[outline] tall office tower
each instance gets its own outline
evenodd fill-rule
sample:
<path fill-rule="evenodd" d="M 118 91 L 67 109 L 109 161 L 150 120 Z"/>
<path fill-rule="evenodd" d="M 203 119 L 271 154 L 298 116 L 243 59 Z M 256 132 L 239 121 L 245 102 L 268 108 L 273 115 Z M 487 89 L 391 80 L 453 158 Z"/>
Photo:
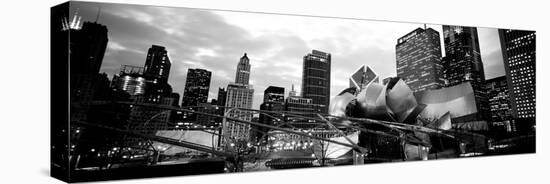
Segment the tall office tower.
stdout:
<path fill-rule="evenodd" d="M 143 67 L 126 65 L 122 65 L 119 74 L 114 76 L 112 81 L 114 89 L 115 88 L 124 91 L 133 96 L 134 95 L 140 95 L 144 94 L 146 86 L 146 81 L 143 75 Z"/>
<path fill-rule="evenodd" d="M 437 89 L 443 87 L 444 83 L 442 76 L 439 74 L 442 68 L 441 63 L 441 52 L 440 37 L 438 32 L 431 28 L 424 29 L 418 28 L 402 37 L 397 40 L 396 49 L 396 57 L 397 77 L 402 78 L 409 87 L 415 92 L 431 89 Z"/>
<path fill-rule="evenodd" d="M 504 64 L 510 95 L 513 116 L 517 118 L 528 118 L 535 119 L 536 107 L 536 77 L 535 73 L 536 69 L 536 31 L 510 30 L 500 29 L 499 34 Z"/>
<path fill-rule="evenodd" d="M 147 79 L 152 81 L 154 84 L 161 83 L 167 83 L 170 71 L 171 63 L 166 50 L 164 46 L 152 45 L 152 47 L 148 49 L 146 60 L 144 67 L 144 73 Z"/>
<path fill-rule="evenodd" d="M 245 55 L 241 57 L 239 62 L 237 66 L 235 81 L 235 83 L 243 84 L 247 84 L 249 83 L 250 73 L 250 67 L 249 58 L 248 58 L 246 53 L 243 54 Z"/>
<path fill-rule="evenodd" d="M 358 92 L 365 88 L 367 84 L 368 84 L 372 81 L 376 83 L 379 83 L 379 78 L 378 76 L 370 67 L 363 65 L 349 78 L 350 86 L 350 87 L 354 87 L 356 88 Z"/>
<path fill-rule="evenodd" d="M 107 45 L 108 39 L 107 31 L 108 31 L 106 26 L 93 22 L 86 22 L 80 27 L 78 21 L 63 32 L 69 32 L 70 38 L 69 50 L 70 72 L 70 88 L 71 116 L 71 120 L 82 120 L 86 119 L 86 111 L 88 111 L 89 105 L 81 105 L 84 104 L 89 104 L 88 102 L 93 99 L 95 86 L 97 81 L 99 72 Z M 77 20 L 81 20 L 80 16 Z"/>
<path fill-rule="evenodd" d="M 486 86 L 488 96 L 491 115 L 490 119 L 492 123 L 492 127 L 502 127 L 496 129 L 503 129 L 507 132 L 515 131 L 515 127 L 513 119 L 508 87 L 507 80 L 506 76 L 501 76 L 486 81 L 487 88 Z"/>
<path fill-rule="evenodd" d="M 303 64 L 302 87 L 302 96 L 305 98 L 311 98 L 314 104 L 319 104 L 318 109 L 315 111 L 322 113 L 328 113 L 328 109 L 330 100 L 330 90 L 331 56 L 329 53 L 313 50 L 312 52 L 303 57 Z"/>
<path fill-rule="evenodd" d="M 213 105 L 225 106 L 226 99 L 227 93 L 226 89 L 224 88 L 219 88 L 218 90 L 217 103 Z"/>
<path fill-rule="evenodd" d="M 264 98 L 263 102 L 260 106 L 260 110 L 271 111 L 284 111 L 284 88 L 275 86 L 269 86 L 264 92 Z M 259 115 L 259 122 L 263 124 L 270 125 L 277 125 L 277 122 L 283 120 L 283 116 L 279 114 L 271 113 L 273 114 L 263 114 L 263 113 Z M 267 136 L 264 136 L 269 130 L 269 129 L 263 127 L 259 127 L 253 126 L 253 130 L 252 134 L 254 134 L 255 141 L 262 141 L 259 139 L 263 136 L 265 139 L 263 140 L 267 141 Z"/>
<path fill-rule="evenodd" d="M 168 53 L 164 47 L 156 45 L 152 45 L 152 47 L 148 49 L 146 60 L 144 67 L 144 75 L 148 82 L 147 87 L 145 92 L 146 100 L 150 103 L 157 103 L 162 101 L 162 97 L 169 96 L 172 92 L 172 87 L 168 84 L 168 80 L 170 71 L 171 63 L 169 58 Z"/>
<path fill-rule="evenodd" d="M 472 116 L 461 118 L 463 119 L 456 121 L 468 121 L 489 120 L 489 111 L 488 101 L 485 89 L 485 75 L 480 53 L 477 29 L 473 27 L 453 26 L 443 25 L 444 44 L 446 56 L 442 59 L 443 73 L 443 77 L 445 80 L 446 86 L 454 86 L 466 82 L 470 82 L 474 91 L 476 106 L 478 113 Z"/>
<path fill-rule="evenodd" d="M 66 30 L 70 32 L 70 48 L 71 75 L 76 74 L 98 74 L 100 69 L 106 48 L 107 47 L 108 37 L 107 33 L 108 31 L 106 26 L 95 22 L 84 22 L 81 28 L 79 26 Z"/>
<path fill-rule="evenodd" d="M 206 103 L 208 99 L 209 90 L 211 78 L 211 72 L 207 70 L 203 69 L 188 69 L 184 92 L 182 100 L 182 107 L 192 106 L 196 106 L 200 103 Z"/>
<path fill-rule="evenodd" d="M 251 121 L 253 115 L 251 111 L 241 110 L 231 108 L 240 108 L 251 109 L 253 102 L 254 90 L 251 85 L 248 84 L 250 72 L 250 67 L 249 60 L 245 53 L 241 58 L 237 66 L 236 79 L 235 83 L 232 83 L 227 86 L 227 90 L 226 101 L 225 106 L 230 108 L 225 109 L 224 114 L 229 117 L 238 119 L 246 121 Z M 236 121 L 227 120 L 223 122 L 223 130 L 222 134 L 226 138 L 222 140 L 221 144 L 227 144 L 229 139 L 234 140 L 244 140 L 248 141 L 250 137 L 250 124 L 243 123 Z"/>
<path fill-rule="evenodd" d="M 57 103 L 52 103 L 52 114 L 57 114 L 61 116 L 51 118 L 52 126 L 51 137 L 53 146 L 52 149 L 52 162 L 66 169 L 68 169 L 75 166 L 76 157 L 70 155 L 78 155 L 80 148 L 70 153 L 66 151 L 71 142 L 77 140 L 81 137 L 82 133 L 78 133 L 81 129 L 73 123 L 62 123 L 60 122 L 88 121 L 91 107 L 90 103 L 93 99 L 96 91 L 104 81 L 104 75 L 99 73 L 108 40 L 107 27 L 98 23 L 86 22 L 81 26 L 81 22 L 82 18 L 76 13 L 72 22 L 68 20 L 70 8 L 70 3 L 66 3 L 52 8 L 50 22 L 51 44 L 51 79 L 53 82 L 51 88 L 51 99 Z M 69 104 L 66 108 L 54 105 L 55 104 Z M 94 131 L 87 130 L 86 133 L 90 133 Z M 67 70 L 69 70 L 69 75 L 66 74 Z M 57 90 L 59 89 L 70 89 L 68 90 Z M 69 137 L 66 136 L 68 131 Z"/>

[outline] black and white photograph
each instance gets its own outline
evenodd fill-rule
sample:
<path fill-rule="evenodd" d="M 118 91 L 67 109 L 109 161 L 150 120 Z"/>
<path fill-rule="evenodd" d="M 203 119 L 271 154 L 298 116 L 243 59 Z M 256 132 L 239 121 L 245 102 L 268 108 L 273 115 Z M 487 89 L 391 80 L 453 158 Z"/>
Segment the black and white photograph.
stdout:
<path fill-rule="evenodd" d="M 68 109 L 52 109 L 51 136 L 51 175 L 69 182 L 261 171 L 449 159 L 532 153 L 536 153 L 536 31 L 529 30 L 367 20 L 169 7 L 72 1 L 53 7 L 51 11 L 51 47 L 52 77 L 64 78 L 67 83 L 53 80 L 52 87 L 69 87 L 64 93 L 52 93 L 52 99 L 64 99 Z"/>
<path fill-rule="evenodd" d="M 184 0 L 30 0 L 4 2 L 1 19 L 3 40 L 2 79 L 2 150 L 0 154 L 0 183 L 133 183 L 244 184 L 325 183 L 336 184 L 373 183 L 491 183 L 500 184 L 545 183 L 548 169 L 548 129 L 546 113 L 548 106 L 546 79 L 548 64 L 548 12 L 543 3 L 532 0 L 516 1 L 481 1 L 395 0 L 373 1 L 347 0 L 265 0 Z"/>

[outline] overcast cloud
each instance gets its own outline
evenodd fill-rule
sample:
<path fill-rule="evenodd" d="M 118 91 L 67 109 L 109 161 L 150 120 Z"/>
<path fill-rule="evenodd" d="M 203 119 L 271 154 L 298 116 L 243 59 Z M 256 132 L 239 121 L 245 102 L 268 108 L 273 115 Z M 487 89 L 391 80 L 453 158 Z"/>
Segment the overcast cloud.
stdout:
<path fill-rule="evenodd" d="M 262 102 L 264 90 L 270 85 L 284 87 L 287 96 L 292 84 L 300 91 L 302 68 L 302 57 L 314 49 L 332 53 L 331 96 L 335 95 L 348 86 L 348 77 L 363 64 L 369 66 L 383 78 L 395 75 L 395 45 L 398 38 L 423 25 L 419 24 L 356 20 L 246 13 L 223 11 L 206 11 L 193 9 L 79 2 L 72 2 L 71 15 L 77 10 L 84 21 L 95 21 L 99 6 L 102 10 L 97 22 L 107 26 L 109 38 L 108 46 L 100 72 L 106 72 L 111 77 L 119 71 L 121 65 L 135 65 L 142 66 L 145 62 L 147 49 L 153 44 L 166 46 L 172 65 L 169 82 L 176 93 L 183 94 L 186 76 L 188 68 L 201 68 L 212 71 L 212 77 L 209 98 L 217 98 L 218 87 L 226 88 L 227 84 L 234 81 L 236 67 L 239 59 L 246 51 L 251 61 L 251 82 L 255 90 L 255 94 L 253 107 L 257 109 Z M 487 79 L 503 75 L 504 71 L 496 29 L 486 28 L 478 28 L 482 56 Z M 441 33 L 441 25 L 426 25 L 437 30 Z"/>

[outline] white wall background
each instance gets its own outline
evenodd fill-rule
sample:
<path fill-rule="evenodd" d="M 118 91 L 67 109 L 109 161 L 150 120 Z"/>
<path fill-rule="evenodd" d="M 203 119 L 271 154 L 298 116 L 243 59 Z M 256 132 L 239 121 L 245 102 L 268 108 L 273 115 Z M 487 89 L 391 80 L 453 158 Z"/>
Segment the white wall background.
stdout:
<path fill-rule="evenodd" d="M 375 1 L 347 0 L 273 0 L 265 1 L 243 0 L 178 0 L 98 0 L 102 2 L 113 2 L 218 9 L 313 15 L 413 22 L 425 22 L 437 24 L 453 24 L 484 27 L 500 27 L 537 30 L 538 84 L 537 101 L 538 117 L 537 154 L 489 157 L 484 158 L 368 165 L 362 166 L 249 173 L 125 180 L 110 183 L 223 183 L 325 183 L 401 183 L 405 182 L 420 183 L 540 183 L 550 180 L 548 175 L 549 151 L 548 141 L 550 132 L 546 121 L 550 119 L 545 113 L 548 108 L 548 98 L 542 95 L 548 92 L 548 87 L 543 80 L 548 78 L 548 46 L 549 41 L 548 7 L 544 1 L 528 0 L 515 1 L 511 0 L 493 2 L 476 0 L 446 1 L 430 0 L 379 0 Z M 60 0 L 3 1 L 0 25 L 2 54 L 0 72 L 2 84 L 0 90 L 1 104 L 0 137 L 0 183 L 63 183 L 55 179 L 49 177 L 49 13 L 49 7 L 64 2 Z"/>

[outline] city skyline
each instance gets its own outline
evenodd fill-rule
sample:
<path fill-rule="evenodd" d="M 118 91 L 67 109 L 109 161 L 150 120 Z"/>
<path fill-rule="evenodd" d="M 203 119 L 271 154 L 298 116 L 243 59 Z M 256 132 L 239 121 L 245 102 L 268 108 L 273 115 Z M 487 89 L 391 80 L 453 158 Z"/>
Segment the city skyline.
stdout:
<path fill-rule="evenodd" d="M 109 41 L 101 71 L 106 73 L 111 77 L 119 71 L 121 65 L 141 65 L 145 61 L 147 49 L 153 44 L 165 46 L 172 64 L 169 82 L 176 93 L 183 94 L 188 68 L 200 68 L 212 71 L 212 81 L 209 93 L 209 100 L 218 98 L 216 88 L 224 87 L 234 79 L 235 67 L 241 55 L 246 52 L 250 58 L 251 68 L 250 82 L 255 89 L 253 108 L 257 109 L 262 102 L 263 92 L 269 85 L 285 87 L 288 91 L 293 83 L 296 89 L 301 89 L 302 65 L 302 57 L 315 48 L 332 54 L 331 97 L 348 86 L 348 76 L 364 64 L 371 67 L 383 78 L 395 76 L 395 44 L 398 38 L 423 25 L 419 24 L 310 17 L 290 16 L 281 16 L 269 14 L 254 14 L 258 16 L 249 16 L 245 13 L 224 11 L 210 11 L 163 7 L 149 7 L 130 5 L 114 4 L 102 8 L 97 22 L 109 26 Z M 498 38 L 497 29 L 489 28 L 479 28 L 481 52 L 487 79 L 505 75 Z M 71 8 L 71 18 L 77 9 L 83 21 L 96 21 L 99 5 L 94 3 L 76 2 Z M 442 34 L 441 25 L 428 25 Z M 268 24 L 259 23 L 269 19 Z"/>
<path fill-rule="evenodd" d="M 56 102 L 67 100 L 70 105 L 63 107 L 63 118 L 52 118 L 51 134 L 52 144 L 52 176 L 68 181 L 145 177 L 141 172 L 157 176 L 260 171 L 280 169 L 372 164 L 384 162 L 446 159 L 536 152 L 535 85 L 535 31 L 483 28 L 464 26 L 405 23 L 266 14 L 248 14 L 239 12 L 81 2 L 67 2 L 52 9 L 51 25 L 52 55 L 52 80 L 70 90 L 51 97 Z M 66 69 L 66 73 L 53 72 L 58 68 Z M 52 85 L 52 89 L 63 89 Z M 91 20 L 82 17 L 96 17 Z M 285 92 L 290 87 L 287 98 Z"/>

